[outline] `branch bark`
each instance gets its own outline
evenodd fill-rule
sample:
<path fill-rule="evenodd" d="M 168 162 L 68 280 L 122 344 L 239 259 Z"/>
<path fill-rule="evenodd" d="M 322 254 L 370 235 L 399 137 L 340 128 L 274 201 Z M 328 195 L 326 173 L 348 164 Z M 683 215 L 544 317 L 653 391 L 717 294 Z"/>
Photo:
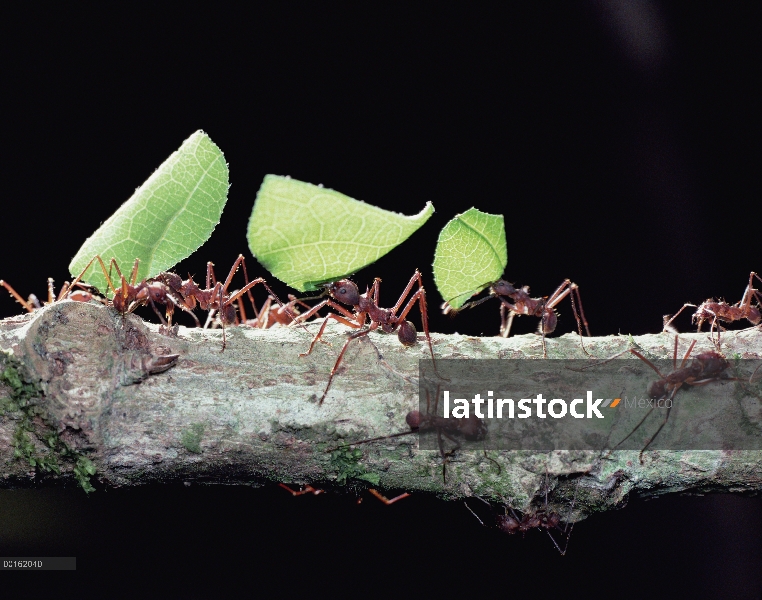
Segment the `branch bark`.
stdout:
<path fill-rule="evenodd" d="M 333 346 L 318 345 L 310 356 L 301 357 L 311 338 L 302 328 L 261 329 L 227 328 L 227 348 L 221 353 L 221 330 L 180 328 L 177 336 L 160 335 L 156 326 L 96 304 L 62 301 L 30 314 L 0 321 L 0 373 L 5 373 L 0 389 L 0 466 L 2 487 L 28 485 L 40 478 L 86 477 L 90 471 L 102 485 L 137 485 L 152 481 L 185 480 L 254 484 L 267 480 L 297 483 L 379 482 L 380 487 L 432 492 L 451 499 L 474 494 L 500 500 L 522 510 L 545 493 L 550 482 L 552 503 L 574 510 L 569 520 L 622 504 L 629 493 L 651 495 L 682 491 L 755 491 L 762 488 L 762 451 L 653 452 L 642 466 L 635 452 L 615 452 L 603 462 L 599 452 L 458 452 L 447 465 L 447 482 L 442 481 L 442 460 L 437 452 L 417 450 L 414 436 L 404 436 L 356 447 L 362 452 L 326 452 L 344 443 L 406 431 L 405 414 L 417 406 L 418 359 L 429 359 L 426 343 L 404 349 L 394 336 L 375 333 L 350 345 L 342 366 L 322 407 L 317 404 L 346 333 L 344 328 L 329 329 L 325 337 Z M 432 334 L 437 358 L 536 358 L 541 355 L 540 339 L 534 334 L 505 339 Z M 762 356 L 762 331 L 753 328 L 722 334 L 726 353 L 754 359 Z M 582 358 L 577 335 L 547 338 L 550 357 Z M 609 356 L 627 347 L 630 337 L 587 338 L 586 347 L 597 356 Z M 636 337 L 633 341 L 654 355 L 671 357 L 673 337 L 659 334 Z M 705 334 L 684 334 L 681 338 L 698 340 L 697 350 L 712 348 Z"/>

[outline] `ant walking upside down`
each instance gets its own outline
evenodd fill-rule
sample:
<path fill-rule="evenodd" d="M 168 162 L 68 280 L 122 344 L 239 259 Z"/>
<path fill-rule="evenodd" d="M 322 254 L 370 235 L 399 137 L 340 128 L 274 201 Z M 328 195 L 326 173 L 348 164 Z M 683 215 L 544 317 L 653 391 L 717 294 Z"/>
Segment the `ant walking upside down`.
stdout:
<path fill-rule="evenodd" d="M 548 498 L 550 485 L 548 474 L 546 470 L 544 490 L 544 503 L 538 507 L 535 503 L 536 499 L 532 500 L 532 506 L 525 512 L 521 513 L 508 506 L 503 506 L 503 514 L 494 514 L 494 523 L 496 528 L 503 533 L 513 535 L 520 532 L 523 536 L 532 529 L 544 530 L 558 551 L 562 556 L 566 554 L 574 523 L 567 523 L 562 527 L 564 520 L 559 514 L 550 508 Z M 551 534 L 551 530 L 557 530 L 565 539 L 563 550 L 555 537 Z M 469 505 L 464 501 L 466 507 L 481 524 L 485 525 L 483 521 Z M 482 501 L 494 512 L 493 506 L 481 497 L 475 495 L 474 497 Z M 577 488 L 570 506 L 569 511 L 573 511 L 576 500 Z"/>
<path fill-rule="evenodd" d="M 444 314 L 456 314 L 461 310 L 474 307 L 492 298 L 498 298 L 500 302 L 501 320 L 500 335 L 505 338 L 509 336 L 514 316 L 527 315 L 540 318 L 538 332 L 542 337 L 543 358 L 547 358 L 547 351 L 544 337 L 555 330 L 558 319 L 555 308 L 564 298 L 569 297 L 577 324 L 582 350 L 589 355 L 582 340 L 582 323 L 588 336 L 590 336 L 588 323 L 585 317 L 577 284 L 566 279 L 550 297 L 532 298 L 529 294 L 529 287 L 516 288 L 505 280 L 499 280 L 490 284 L 489 289 L 489 295 L 483 298 L 469 302 L 459 309 L 455 311 L 447 301 L 442 306 Z"/>

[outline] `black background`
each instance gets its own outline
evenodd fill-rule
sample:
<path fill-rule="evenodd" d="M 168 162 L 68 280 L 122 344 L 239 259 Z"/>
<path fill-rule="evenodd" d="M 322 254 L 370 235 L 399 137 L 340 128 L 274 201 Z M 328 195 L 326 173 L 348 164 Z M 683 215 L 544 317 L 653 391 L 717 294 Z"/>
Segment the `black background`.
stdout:
<path fill-rule="evenodd" d="M 689 4 L 623 1 L 549 4 L 535 7 L 430 3 L 357 9 L 353 5 L 285 5 L 236 13 L 208 5 L 167 10 L 38 8 L 4 15 L 2 24 L 3 128 L 0 275 L 22 293 L 44 295 L 46 277 L 66 280 L 68 263 L 81 244 L 195 129 L 204 129 L 226 154 L 232 184 L 225 213 L 210 240 L 177 270 L 201 275 L 208 259 L 224 268 L 246 249 L 246 227 L 257 189 L 267 172 L 321 184 L 387 209 L 413 215 L 431 200 L 437 213 L 404 245 L 354 277 L 361 286 L 383 277 L 383 297 L 394 300 L 417 266 L 426 278 L 432 331 L 496 335 L 497 307 L 488 304 L 453 321 L 440 315 L 430 267 L 438 233 L 449 219 L 472 206 L 505 216 L 508 240 L 507 279 L 547 296 L 567 277 L 578 283 L 593 335 L 659 332 L 663 315 L 712 296 L 739 301 L 752 269 L 761 270 L 759 234 L 759 12 L 748 3 Z M 100 490 L 88 497 L 75 487 L 0 492 L 0 555 L 77 555 L 78 572 L 26 576 L 27 581 L 59 584 L 58 590 L 138 591 L 148 575 L 161 578 L 170 596 L 202 597 L 234 588 L 259 593 L 277 586 L 281 594 L 311 594 L 321 590 L 351 595 L 531 593 L 538 597 L 617 596 L 757 598 L 762 587 L 762 506 L 759 499 L 723 496 L 634 501 L 621 512 L 593 517 L 575 527 L 568 555 L 561 558 L 543 534 L 507 538 L 480 526 L 461 505 L 418 496 L 390 507 L 333 495 L 292 497 L 274 486 L 257 489 L 171 485 L 134 490 Z M 575 328 L 567 302 L 559 305 L 561 334 Z M 0 293 L 0 317 L 19 313 L 19 305 Z M 533 332 L 536 320 L 517 319 L 516 333 Z M 689 330 L 688 315 L 677 326 Z"/>

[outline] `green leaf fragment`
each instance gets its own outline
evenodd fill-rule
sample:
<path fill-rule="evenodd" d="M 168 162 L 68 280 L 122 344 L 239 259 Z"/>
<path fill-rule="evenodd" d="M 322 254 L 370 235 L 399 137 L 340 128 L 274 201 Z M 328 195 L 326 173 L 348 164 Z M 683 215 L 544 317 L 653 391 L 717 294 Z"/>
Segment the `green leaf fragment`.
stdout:
<path fill-rule="evenodd" d="M 433 271 L 436 285 L 442 297 L 454 309 L 458 309 L 471 297 L 502 277 L 507 263 L 507 250 L 504 219 L 503 215 L 494 215 L 482 212 L 475 208 L 471 208 L 448 222 L 439 235 L 434 258 Z"/>
<path fill-rule="evenodd" d="M 285 177 L 267 174 L 257 195 L 248 228 L 249 250 L 275 277 L 301 292 L 319 289 L 320 284 L 339 280 L 374 262 L 404 241 L 426 222 L 435 210 L 429 201 L 418 215 L 407 216 L 382 209 L 351 198 L 336 191 Z"/>
<path fill-rule="evenodd" d="M 227 199 L 229 184 L 229 171 L 222 152 L 203 131 L 199 130 L 189 137 L 107 221 L 85 242 L 69 265 L 71 276 L 75 278 L 95 255 L 100 255 L 107 266 L 111 258 L 115 258 L 124 275 L 128 277 L 136 258 L 140 259 L 138 281 L 169 269 L 198 249 L 209 237 L 218 223 Z M 106 279 L 96 262 L 83 279 L 105 293 L 108 288 Z M 116 276 L 111 276 L 115 286 L 120 284 Z"/>

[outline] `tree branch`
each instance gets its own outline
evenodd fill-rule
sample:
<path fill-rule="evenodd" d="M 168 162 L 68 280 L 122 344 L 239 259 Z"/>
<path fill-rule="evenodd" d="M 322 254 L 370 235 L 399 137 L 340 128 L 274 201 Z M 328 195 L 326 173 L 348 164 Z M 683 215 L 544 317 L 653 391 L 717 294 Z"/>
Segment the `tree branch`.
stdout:
<path fill-rule="evenodd" d="M 312 337 L 302 328 L 261 329 L 227 328 L 227 348 L 221 353 L 221 330 L 180 328 L 177 336 L 160 335 L 156 326 L 96 304 L 62 301 L 31 314 L 0 321 L 0 371 L 3 375 L 0 387 L 0 467 L 3 486 L 26 485 L 41 477 L 78 477 L 84 486 L 91 475 L 102 484 L 118 486 L 170 480 L 198 480 L 244 484 L 268 480 L 298 483 L 377 483 L 380 487 L 433 492 L 452 499 L 473 494 L 502 500 L 522 510 L 552 486 L 552 502 L 574 506 L 573 521 L 591 512 L 620 505 L 630 492 L 647 495 L 687 490 L 745 491 L 762 489 L 762 452 L 750 451 L 656 452 L 641 466 L 636 452 L 615 452 L 603 462 L 600 452 L 458 452 L 450 459 L 444 483 L 439 452 L 417 450 L 415 436 L 403 436 L 357 447 L 358 451 L 326 451 L 352 441 L 404 432 L 406 413 L 418 406 L 418 360 L 429 358 L 426 343 L 405 349 L 394 336 L 374 333 L 351 344 L 323 406 L 318 404 L 347 328 L 330 328 L 325 337 L 333 346 L 318 344 L 312 354 L 301 358 Z M 536 358 L 541 355 L 540 339 L 533 334 L 505 339 L 432 334 L 437 358 Z M 753 328 L 722 334 L 727 353 L 755 359 L 762 355 L 762 331 Z M 586 338 L 586 346 L 595 356 L 607 357 L 628 347 L 630 337 Z M 582 358 L 577 335 L 546 339 L 551 358 Z M 635 344 L 657 356 L 671 357 L 673 337 L 659 334 L 634 337 Z M 712 349 L 706 334 L 685 334 L 681 338 L 698 340 L 697 350 Z"/>

